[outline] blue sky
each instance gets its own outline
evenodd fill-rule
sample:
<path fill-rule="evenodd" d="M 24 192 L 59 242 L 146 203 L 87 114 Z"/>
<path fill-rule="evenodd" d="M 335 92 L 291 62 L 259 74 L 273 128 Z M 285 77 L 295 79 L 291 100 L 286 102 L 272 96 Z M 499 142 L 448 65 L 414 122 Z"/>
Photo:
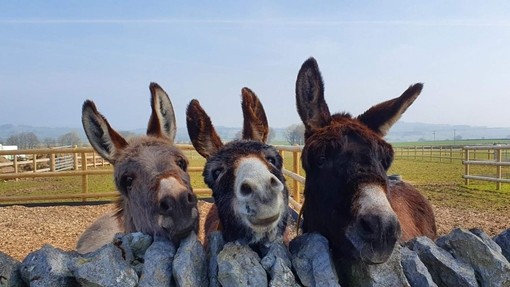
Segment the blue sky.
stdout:
<path fill-rule="evenodd" d="M 270 126 L 285 127 L 300 121 L 295 109 L 294 86 L 299 66 L 310 56 L 317 58 L 325 83 L 325 96 L 332 112 L 348 111 L 355 115 L 380 102 L 398 96 L 412 83 L 425 82 L 423 93 L 401 119 L 407 122 L 462 124 L 495 127 L 510 126 L 510 2 L 500 1 L 277 1 L 223 1 L 219 4 L 211 1 L 0 1 L 0 124 L 23 124 L 37 126 L 81 128 L 81 105 L 85 99 L 93 99 L 115 129 L 125 130 L 145 127 L 150 113 L 148 84 L 152 81 L 157 82 L 169 93 L 177 114 L 177 126 L 185 127 L 185 108 L 192 98 L 199 100 L 216 125 L 235 127 L 241 126 L 240 89 L 245 86 L 249 87 L 259 96 L 265 107 Z"/>

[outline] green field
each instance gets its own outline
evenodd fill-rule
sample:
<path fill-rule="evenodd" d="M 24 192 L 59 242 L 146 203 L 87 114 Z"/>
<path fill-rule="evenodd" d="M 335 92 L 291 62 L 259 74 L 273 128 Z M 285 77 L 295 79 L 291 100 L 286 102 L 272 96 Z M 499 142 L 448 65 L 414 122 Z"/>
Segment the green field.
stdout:
<path fill-rule="evenodd" d="M 502 189 L 496 192 L 496 183 L 473 181 L 471 185 L 465 186 L 463 177 L 464 167 L 461 163 L 443 163 L 401 159 L 396 158 L 388 174 L 400 174 L 404 180 L 411 182 L 431 200 L 436 206 L 453 206 L 470 209 L 489 210 L 497 210 L 510 205 L 510 184 L 502 184 Z M 62 177 L 56 178 L 21 179 L 17 181 L 11 180 L 0 182 L 0 196 L 41 195 L 70 193 L 81 193 L 82 177 Z M 90 192 L 107 192 L 115 190 L 112 175 L 90 175 L 88 184 Z M 191 166 L 203 166 L 205 160 L 195 152 L 185 151 Z M 191 174 L 193 188 L 206 188 L 200 171 Z M 489 174 L 494 173 L 494 168 L 476 168 L 472 167 L 471 174 Z M 291 170 L 293 165 L 292 160 L 292 153 L 286 151 L 284 164 L 287 169 Z M 510 168 L 506 168 L 503 172 L 507 176 L 510 172 Z M 293 184 L 288 180 L 289 188 Z"/>

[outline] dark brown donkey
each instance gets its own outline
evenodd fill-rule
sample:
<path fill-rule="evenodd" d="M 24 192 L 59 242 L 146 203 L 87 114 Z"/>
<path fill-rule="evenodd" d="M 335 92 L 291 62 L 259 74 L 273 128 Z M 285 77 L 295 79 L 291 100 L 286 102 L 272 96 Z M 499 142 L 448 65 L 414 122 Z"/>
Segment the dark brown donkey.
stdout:
<path fill-rule="evenodd" d="M 120 193 L 119 199 L 116 203 L 116 210 L 103 216 L 85 231 L 80 238 L 77 245 L 78 252 L 85 253 L 92 251 L 112 241 L 114 234 L 118 232 L 133 232 L 137 231 L 152 235 L 164 236 L 174 241 L 186 236 L 192 231 L 198 232 L 199 217 L 197 207 L 197 199 L 191 188 L 189 175 L 187 171 L 188 161 L 184 154 L 173 145 L 176 130 L 175 117 L 171 101 L 163 89 L 155 83 L 150 83 L 152 112 L 147 129 L 147 135 L 127 141 L 109 125 L 105 117 L 98 112 L 95 105 L 92 101 L 86 101 L 83 106 L 82 115 L 82 121 L 85 132 L 91 144 L 97 152 L 114 165 L 114 179 L 117 189 Z"/>
<path fill-rule="evenodd" d="M 386 173 L 392 162 L 394 153 L 391 145 L 383 140 L 389 129 L 393 125 L 420 94 L 423 84 L 411 85 L 400 97 L 378 104 L 356 118 L 347 113 L 330 114 L 329 109 L 324 99 L 323 81 L 316 61 L 311 57 L 302 66 L 297 77 L 296 88 L 297 110 L 305 126 L 305 143 L 302 154 L 302 165 L 306 172 L 305 201 L 303 208 L 303 231 L 308 232 L 319 232 L 328 238 L 335 260 L 361 260 L 369 264 L 385 262 L 391 254 L 397 239 L 405 240 L 422 235 L 434 238 L 436 234 L 434 214 L 430 204 L 415 188 L 405 182 L 389 180 Z"/>
<path fill-rule="evenodd" d="M 187 126 L 189 135 L 195 149 L 207 159 L 203 174 L 205 183 L 212 189 L 215 202 L 215 207 L 211 209 L 206 220 L 206 231 L 217 230 L 218 224 L 215 219 L 219 218 L 224 239 L 228 242 L 235 241 L 250 245 L 261 251 L 272 242 L 281 239 L 287 223 L 288 209 L 288 192 L 282 172 L 282 159 L 275 148 L 266 144 L 268 129 L 267 119 L 262 105 L 254 93 L 247 88 L 242 88 L 242 105 L 244 117 L 243 139 L 230 142 L 224 145 L 214 129 L 210 119 L 197 100 L 191 100 L 187 110 Z"/>

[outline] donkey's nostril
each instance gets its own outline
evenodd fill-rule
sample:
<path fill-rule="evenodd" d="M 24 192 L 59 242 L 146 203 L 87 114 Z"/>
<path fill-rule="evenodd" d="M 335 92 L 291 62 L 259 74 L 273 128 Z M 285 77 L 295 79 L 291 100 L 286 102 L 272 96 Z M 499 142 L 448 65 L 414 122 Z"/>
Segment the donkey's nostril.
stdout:
<path fill-rule="evenodd" d="M 173 204 L 173 200 L 171 197 L 167 196 L 168 197 L 164 197 L 160 202 L 159 207 L 159 211 L 161 214 L 168 215 L 170 214 L 173 208 L 174 202 Z"/>
<path fill-rule="evenodd" d="M 376 219 L 378 218 L 374 216 L 364 216 L 366 217 L 362 217 L 359 221 L 359 225 L 363 235 L 370 237 L 375 236 L 379 228 L 378 226 L 380 221 Z"/>
<path fill-rule="evenodd" d="M 241 186 L 240 191 L 242 195 L 246 196 L 250 195 L 253 191 L 252 187 L 247 183 L 243 183 Z"/>
<path fill-rule="evenodd" d="M 189 204 L 195 204 L 197 202 L 197 198 L 196 198 L 195 194 L 194 194 L 190 192 L 187 195 L 187 200 Z"/>
<path fill-rule="evenodd" d="M 277 191 L 281 191 L 283 188 L 283 186 L 279 179 L 275 176 L 272 176 L 270 180 L 270 185 L 271 189 Z"/>

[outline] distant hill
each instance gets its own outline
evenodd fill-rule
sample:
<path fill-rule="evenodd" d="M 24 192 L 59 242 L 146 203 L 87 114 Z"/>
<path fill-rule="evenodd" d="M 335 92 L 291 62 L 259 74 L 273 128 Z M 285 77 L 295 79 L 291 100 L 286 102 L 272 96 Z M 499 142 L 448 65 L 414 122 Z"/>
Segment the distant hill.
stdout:
<path fill-rule="evenodd" d="M 496 128 L 481 126 L 416 123 L 402 122 L 397 122 L 392 128 L 385 139 L 390 142 L 408 142 L 440 140 L 453 140 L 454 136 L 459 140 L 464 139 L 510 139 L 510 127 L 502 127 Z M 34 132 L 41 142 L 46 138 L 57 138 L 69 132 L 74 131 L 78 133 L 84 143 L 88 141 L 82 128 L 64 127 L 37 127 L 25 125 L 4 124 L 0 126 L 0 143 L 4 143 L 11 135 L 17 134 L 23 132 Z M 222 140 L 229 141 L 235 138 L 241 127 L 231 127 L 217 126 L 216 129 Z M 177 129 L 176 141 L 179 143 L 189 143 L 189 139 L 186 128 L 182 127 Z M 285 136 L 286 128 L 273 128 L 276 134 L 273 140 L 277 142 L 285 142 Z M 119 131 L 128 136 L 145 134 L 145 128 L 141 128 L 125 131 Z"/>

